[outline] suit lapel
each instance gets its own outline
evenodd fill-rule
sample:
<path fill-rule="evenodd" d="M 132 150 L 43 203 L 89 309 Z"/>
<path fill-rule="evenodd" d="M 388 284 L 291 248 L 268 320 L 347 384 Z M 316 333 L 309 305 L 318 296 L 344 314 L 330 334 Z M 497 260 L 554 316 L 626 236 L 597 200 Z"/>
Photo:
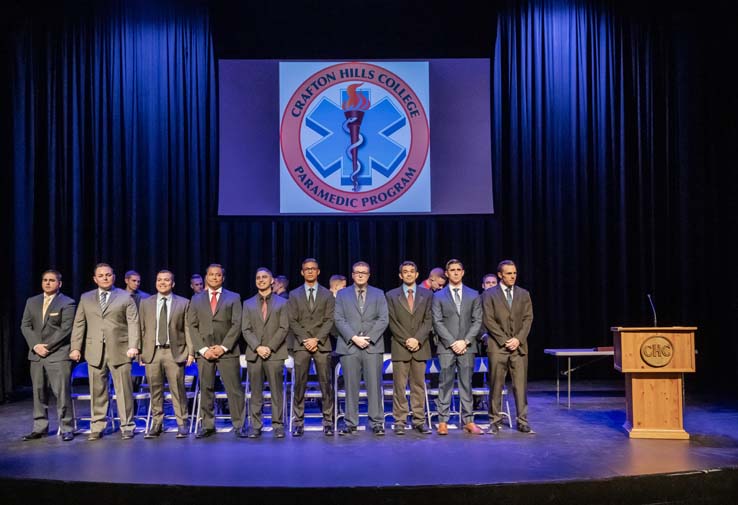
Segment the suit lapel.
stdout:
<path fill-rule="evenodd" d="M 42 293 L 41 297 L 39 309 L 39 313 L 42 317 L 42 329 L 46 325 L 49 318 L 49 314 L 56 308 L 57 302 L 58 297 L 59 299 L 59 294 L 56 295 L 47 308 L 45 316 L 43 313 L 43 304 L 44 296 Z"/>
<path fill-rule="evenodd" d="M 407 312 L 411 314 L 414 312 L 410 310 L 410 308 L 408 303 L 403 289 L 401 288 L 398 296 L 398 300 L 401 305 Z M 417 297 L 415 301 L 417 302 Z"/>

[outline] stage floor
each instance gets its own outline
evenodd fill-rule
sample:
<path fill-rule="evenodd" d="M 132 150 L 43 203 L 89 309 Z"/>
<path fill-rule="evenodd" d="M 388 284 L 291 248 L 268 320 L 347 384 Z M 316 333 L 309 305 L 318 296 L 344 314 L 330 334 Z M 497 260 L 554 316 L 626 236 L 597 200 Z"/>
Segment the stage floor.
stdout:
<path fill-rule="evenodd" d="M 140 433 L 131 441 L 121 440 L 117 432 L 90 443 L 82 433 L 72 442 L 63 442 L 55 436 L 25 443 L 20 437 L 31 428 L 31 401 L 26 400 L 0 406 L 0 477 L 6 479 L 31 479 L 88 482 L 275 488 L 309 488 L 466 485 L 549 482 L 702 471 L 738 466 L 738 404 L 710 401 L 688 394 L 684 426 L 692 437 L 690 441 L 630 440 L 622 427 L 625 417 L 623 391 L 614 383 L 579 383 L 572 399 L 572 409 L 557 405 L 553 383 L 532 383 L 530 390 L 530 422 L 536 434 L 522 434 L 506 425 L 499 435 L 472 436 L 453 429 L 447 437 L 409 432 L 401 438 L 389 429 L 383 438 L 366 431 L 347 437 L 325 437 L 319 432 L 308 432 L 301 438 L 273 439 L 269 431 L 259 439 L 238 439 L 226 431 L 208 439 L 175 439 L 174 433 L 166 433 L 156 440 L 145 440 Z M 510 397 L 511 408 L 514 418 L 514 403 Z"/>

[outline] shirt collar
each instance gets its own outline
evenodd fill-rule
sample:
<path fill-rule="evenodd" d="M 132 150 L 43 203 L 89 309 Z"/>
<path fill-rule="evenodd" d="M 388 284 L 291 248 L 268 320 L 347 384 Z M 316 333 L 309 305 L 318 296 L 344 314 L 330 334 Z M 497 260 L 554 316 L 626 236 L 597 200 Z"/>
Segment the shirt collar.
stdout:
<path fill-rule="evenodd" d="M 403 291 L 406 297 L 407 296 L 409 288 L 413 290 L 413 294 L 417 294 L 417 285 L 414 283 L 412 286 L 408 286 L 404 283 L 403 282 L 402 287 Z"/>

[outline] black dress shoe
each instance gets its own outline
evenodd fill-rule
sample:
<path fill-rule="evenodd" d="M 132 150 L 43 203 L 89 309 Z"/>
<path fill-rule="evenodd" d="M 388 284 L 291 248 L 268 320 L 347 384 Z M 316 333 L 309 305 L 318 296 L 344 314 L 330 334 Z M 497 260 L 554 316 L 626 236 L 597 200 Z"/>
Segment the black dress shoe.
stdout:
<path fill-rule="evenodd" d="M 281 426 L 274 427 L 273 434 L 274 438 L 284 438 L 285 436 L 285 431 L 283 427 Z"/>
<path fill-rule="evenodd" d="M 395 424 L 393 428 L 393 430 L 396 435 L 401 435 L 399 436 L 405 435 L 405 426 L 400 424 Z"/>
<path fill-rule="evenodd" d="M 357 428 L 353 426 L 343 426 L 339 431 L 339 435 L 343 436 L 352 434 L 353 433 L 358 430 L 357 429 Z"/>
<path fill-rule="evenodd" d="M 72 441 L 74 437 L 74 433 L 72 432 L 63 432 L 61 436 L 63 442 L 64 441 Z"/>
<path fill-rule="evenodd" d="M 260 438 L 261 436 L 261 429 L 249 428 L 248 433 L 248 438 L 253 439 Z"/>
<path fill-rule="evenodd" d="M 372 428 L 373 432 L 375 436 L 384 436 L 385 434 L 385 432 L 384 427 L 377 425 Z"/>
<path fill-rule="evenodd" d="M 147 439 L 152 439 L 157 438 L 161 435 L 162 431 L 162 427 L 157 427 L 152 429 L 147 433 L 145 434 L 144 438 Z"/>
<path fill-rule="evenodd" d="M 323 431 L 325 436 L 334 436 L 334 430 L 332 426 L 324 426 Z"/>
<path fill-rule="evenodd" d="M 93 441 L 100 440 L 102 437 L 102 432 L 90 432 L 87 439 L 89 441 Z"/>
<path fill-rule="evenodd" d="M 43 437 L 47 435 L 45 433 L 37 432 L 34 431 L 22 437 L 23 442 L 24 441 L 28 441 L 42 438 Z"/>
<path fill-rule="evenodd" d="M 196 434 L 196 438 L 200 439 L 201 438 L 206 438 L 211 436 L 215 434 L 217 431 L 213 428 L 203 428 Z"/>
<path fill-rule="evenodd" d="M 133 438 L 134 437 L 134 433 L 133 430 L 126 430 L 121 432 L 121 438 L 124 440 L 129 440 Z"/>
<path fill-rule="evenodd" d="M 529 425 L 525 424 L 518 424 L 517 428 L 519 432 L 526 433 L 531 433 L 532 431 Z"/>
<path fill-rule="evenodd" d="M 292 433 L 291 433 L 293 437 L 299 437 L 303 436 L 304 432 L 304 426 L 300 425 L 293 427 Z"/>
<path fill-rule="evenodd" d="M 248 436 L 248 432 L 246 428 L 243 427 L 238 429 L 234 429 L 234 435 L 238 438 L 247 438 Z"/>
<path fill-rule="evenodd" d="M 180 439 L 183 438 L 187 438 L 189 434 L 188 429 L 183 426 L 179 426 L 178 429 L 177 433 L 176 438 Z"/>
<path fill-rule="evenodd" d="M 487 432 L 487 434 L 493 435 L 497 435 L 499 433 L 500 429 L 500 425 L 496 423 L 491 423 Z"/>
<path fill-rule="evenodd" d="M 427 435 L 432 433 L 432 430 L 425 424 L 420 424 L 413 427 L 413 428 L 416 432 Z"/>

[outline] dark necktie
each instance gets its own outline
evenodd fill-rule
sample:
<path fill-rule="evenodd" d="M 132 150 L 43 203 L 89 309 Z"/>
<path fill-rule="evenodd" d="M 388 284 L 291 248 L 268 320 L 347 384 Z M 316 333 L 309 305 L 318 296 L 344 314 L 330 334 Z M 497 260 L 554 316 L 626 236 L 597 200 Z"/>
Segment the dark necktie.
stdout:
<path fill-rule="evenodd" d="M 408 289 L 407 292 L 407 298 L 408 306 L 411 313 L 413 311 L 414 301 L 413 289 Z"/>
<path fill-rule="evenodd" d="M 506 288 L 506 299 L 509 307 L 511 308 L 513 299 L 512 296 L 512 289 L 510 288 Z"/>
<path fill-rule="evenodd" d="M 364 310 L 365 299 L 364 298 L 364 290 L 359 288 L 358 293 L 358 303 L 360 311 L 363 312 Z"/>
<path fill-rule="evenodd" d="M 310 287 L 312 288 L 309 288 L 309 293 L 308 302 L 310 311 L 314 310 L 315 303 L 314 292 L 315 288 Z"/>
<path fill-rule="evenodd" d="M 262 298 L 261 313 L 263 321 L 266 321 L 267 315 L 267 302 L 266 298 Z"/>
<path fill-rule="evenodd" d="M 162 298 L 162 306 L 159 313 L 159 321 L 157 335 L 157 345 L 166 345 L 168 333 L 167 328 L 168 324 L 167 297 Z"/>
<path fill-rule="evenodd" d="M 100 295 L 100 307 L 103 312 L 105 308 L 107 303 L 107 299 L 108 293 L 107 291 L 103 291 Z"/>
<path fill-rule="evenodd" d="M 457 309 L 457 311 L 460 315 L 461 309 L 461 300 L 459 292 L 459 288 L 455 288 L 453 289 L 454 293 L 454 301 L 456 305 Z"/>

